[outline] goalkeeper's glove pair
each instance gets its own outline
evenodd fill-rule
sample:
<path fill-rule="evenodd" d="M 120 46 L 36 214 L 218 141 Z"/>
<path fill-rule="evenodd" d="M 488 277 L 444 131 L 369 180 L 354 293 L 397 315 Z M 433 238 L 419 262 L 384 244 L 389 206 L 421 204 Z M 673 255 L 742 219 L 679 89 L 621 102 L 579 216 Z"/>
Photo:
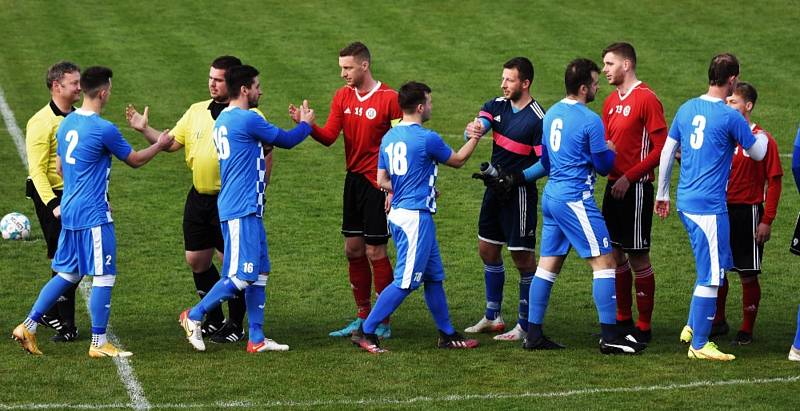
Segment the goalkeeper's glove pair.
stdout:
<path fill-rule="evenodd" d="M 522 172 L 506 173 L 505 171 L 501 170 L 499 166 L 494 166 L 497 171 L 497 175 L 493 176 L 487 173 L 473 173 L 472 178 L 483 180 L 484 185 L 503 198 L 508 197 L 512 189 L 526 184 L 525 178 Z"/>

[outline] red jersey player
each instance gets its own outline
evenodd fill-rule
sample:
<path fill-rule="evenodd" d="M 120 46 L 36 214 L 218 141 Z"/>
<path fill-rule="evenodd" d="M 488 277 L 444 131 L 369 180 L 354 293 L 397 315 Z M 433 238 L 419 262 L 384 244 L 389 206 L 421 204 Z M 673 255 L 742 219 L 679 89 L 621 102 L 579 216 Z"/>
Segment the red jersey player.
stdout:
<path fill-rule="evenodd" d="M 766 158 L 759 162 L 752 160 L 740 146 L 737 147 L 733 158 L 727 193 L 727 205 L 730 224 L 730 242 L 734 263 L 732 270 L 739 273 L 742 286 L 742 325 L 732 343 L 742 345 L 749 344 L 752 340 L 753 329 L 759 307 L 761 290 L 757 275 L 761 272 L 764 243 L 770 239 L 771 225 L 777 214 L 777 208 L 780 197 L 783 172 L 776 142 L 773 137 L 749 118 L 757 99 L 757 91 L 750 83 L 740 82 L 727 100 L 727 104 L 741 113 L 749 123 L 754 135 L 765 134 L 768 139 Z M 728 288 L 727 278 L 719 289 L 716 314 L 711 332 L 711 336 L 726 334 L 729 330 L 725 315 L 725 306 Z"/>
<path fill-rule="evenodd" d="M 312 138 L 327 146 L 332 145 L 343 131 L 347 173 L 344 187 L 342 232 L 345 238 L 345 253 L 349 263 L 349 277 L 357 308 L 357 318 L 342 329 L 329 333 L 336 337 L 349 337 L 361 324 L 371 311 L 371 288 L 373 272 L 376 292 L 380 293 L 392 280 L 393 271 L 385 249 L 389 236 L 386 217 L 387 196 L 377 184 L 377 165 L 380 145 L 383 135 L 390 129 L 392 120 L 399 119 L 402 115 L 395 90 L 373 78 L 370 69 L 371 60 L 369 50 L 362 42 L 354 42 L 342 49 L 339 54 L 339 65 L 346 84 L 338 90 L 334 96 L 328 118 L 323 127 L 313 126 Z M 387 320 L 375 330 L 379 337 L 388 338 L 392 333 Z M 291 104 L 288 111 L 295 121 L 299 120 L 299 111 Z"/>
<path fill-rule="evenodd" d="M 668 133 L 662 106 L 654 92 L 644 83 L 638 80 L 635 72 L 636 56 L 633 46 L 628 43 L 621 42 L 609 45 L 603 52 L 603 71 L 609 83 L 617 88 L 604 102 L 602 117 L 606 131 L 606 139 L 612 141 L 616 148 L 616 157 L 614 166 L 608 177 L 603 204 L 603 214 L 608 227 L 617 266 L 616 273 L 617 323 L 626 328 L 639 342 L 648 343 L 651 338 L 651 319 L 653 308 L 655 285 L 654 275 L 649 256 L 654 194 L 653 188 L 654 168 L 658 166 L 661 149 Z M 636 301 L 639 316 L 634 329 L 632 317 L 631 287 L 634 282 L 632 273 L 635 273 Z"/>

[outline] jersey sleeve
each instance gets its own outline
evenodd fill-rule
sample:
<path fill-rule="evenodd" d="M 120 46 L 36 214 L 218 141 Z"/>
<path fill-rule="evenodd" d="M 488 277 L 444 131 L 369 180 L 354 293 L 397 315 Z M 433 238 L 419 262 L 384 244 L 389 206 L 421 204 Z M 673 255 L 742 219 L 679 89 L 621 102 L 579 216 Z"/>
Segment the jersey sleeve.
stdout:
<path fill-rule="evenodd" d="M 625 173 L 626 178 L 630 181 L 636 181 L 654 169 L 659 165 L 660 158 L 660 154 L 667 136 L 667 129 L 662 104 L 653 94 L 649 94 L 642 104 L 642 121 L 652 143 L 652 149 L 642 161 Z"/>
<path fill-rule="evenodd" d="M 116 126 L 109 123 L 105 128 L 103 135 L 103 144 L 115 157 L 122 161 L 125 161 L 133 150 L 129 143 L 126 141 Z"/>
<path fill-rule="evenodd" d="M 53 190 L 47 175 L 50 158 L 50 134 L 52 130 L 45 122 L 32 118 L 28 123 L 26 129 L 26 152 L 28 160 L 28 171 L 36 191 L 44 204 L 47 204 L 56 197 Z"/>
<path fill-rule="evenodd" d="M 766 173 L 767 181 L 767 188 L 765 197 L 764 212 L 760 222 L 771 225 L 777 214 L 777 210 L 782 190 L 782 183 L 781 179 L 783 172 L 780 162 L 780 158 L 776 141 L 767 133 L 768 143 L 767 152 L 763 161 Z"/>
<path fill-rule="evenodd" d="M 264 143 L 273 144 L 279 133 L 280 129 L 267 121 L 264 118 L 257 115 L 247 115 L 247 130 L 251 132 L 257 139 Z"/>
<path fill-rule="evenodd" d="M 676 114 L 673 120 L 667 136 L 667 137 L 677 141 L 680 145 L 682 135 L 681 137 L 680 122 L 682 109 L 679 109 Z"/>
<path fill-rule="evenodd" d="M 170 132 L 170 134 L 174 137 L 175 141 L 185 146 L 186 142 L 189 137 L 191 133 L 191 109 L 188 109 L 178 121 Z"/>
<path fill-rule="evenodd" d="M 426 152 L 431 158 L 440 163 L 444 163 L 449 160 L 453 153 L 453 151 L 436 132 L 431 132 L 425 139 L 426 145 Z"/>
<path fill-rule="evenodd" d="M 768 140 L 767 153 L 764 160 L 766 168 L 766 174 L 767 178 L 771 178 L 781 176 L 783 176 L 783 169 L 780 160 L 780 156 L 776 140 L 771 135 L 767 134 Z"/>
<path fill-rule="evenodd" d="M 484 103 L 478 114 L 477 118 L 484 119 L 489 123 L 489 127 L 486 127 L 487 129 L 490 128 L 493 121 L 494 115 L 494 111 L 495 101 L 491 100 Z"/>
<path fill-rule="evenodd" d="M 378 169 L 387 170 L 388 172 L 388 164 L 387 153 L 384 151 L 386 147 L 383 142 L 382 142 L 379 149 L 378 164 Z"/>
<path fill-rule="evenodd" d="M 608 150 L 608 147 L 606 143 L 604 129 L 602 121 L 599 116 L 593 115 L 590 122 L 587 125 L 585 131 L 586 132 L 590 150 L 590 153 L 595 154 Z"/>
<path fill-rule="evenodd" d="M 734 111 L 730 111 L 728 117 L 729 130 L 730 130 L 735 141 L 741 145 L 745 150 L 749 149 L 754 144 L 756 140 L 751 130 L 749 125 L 743 116 L 738 112 Z"/>
<path fill-rule="evenodd" d="M 398 93 L 393 93 L 389 99 L 388 104 L 388 110 L 391 122 L 393 122 L 392 126 L 394 126 L 394 122 L 398 120 L 402 119 L 403 115 L 402 111 L 399 105 L 398 97 Z"/>
<path fill-rule="evenodd" d="M 324 126 L 320 127 L 315 124 L 312 127 L 312 138 L 325 145 L 328 146 L 332 145 L 338 137 L 342 129 L 343 123 L 343 112 L 341 108 L 342 93 L 341 90 L 335 94 L 331 104 L 329 114 Z"/>

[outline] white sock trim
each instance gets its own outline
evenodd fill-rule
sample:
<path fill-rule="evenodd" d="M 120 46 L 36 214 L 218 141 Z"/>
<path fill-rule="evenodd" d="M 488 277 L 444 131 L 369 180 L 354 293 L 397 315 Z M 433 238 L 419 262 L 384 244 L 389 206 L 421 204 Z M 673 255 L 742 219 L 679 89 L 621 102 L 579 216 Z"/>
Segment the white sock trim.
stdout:
<path fill-rule="evenodd" d="M 702 286 L 698 285 L 695 289 L 693 295 L 698 297 L 707 298 L 716 298 L 718 291 L 718 286 Z"/>
<path fill-rule="evenodd" d="M 229 277 L 232 282 L 239 291 L 243 290 L 250 284 L 246 281 L 244 281 L 240 279 L 235 276 L 230 276 L 232 277 Z"/>
<path fill-rule="evenodd" d="M 95 275 L 92 279 L 92 287 L 113 287 L 116 279 L 116 275 Z"/>
<path fill-rule="evenodd" d="M 616 270 L 612 268 L 613 269 L 608 269 L 598 270 L 593 272 L 593 278 L 596 279 L 615 278 L 615 276 Z"/>
<path fill-rule="evenodd" d="M 540 278 L 549 282 L 554 283 L 554 282 L 558 275 L 558 273 L 553 273 L 546 270 L 538 266 L 536 272 L 534 276 Z"/>
<path fill-rule="evenodd" d="M 258 279 L 257 281 L 253 283 L 253 285 L 265 287 L 267 284 L 269 278 L 269 274 L 267 273 L 265 274 L 259 274 Z"/>

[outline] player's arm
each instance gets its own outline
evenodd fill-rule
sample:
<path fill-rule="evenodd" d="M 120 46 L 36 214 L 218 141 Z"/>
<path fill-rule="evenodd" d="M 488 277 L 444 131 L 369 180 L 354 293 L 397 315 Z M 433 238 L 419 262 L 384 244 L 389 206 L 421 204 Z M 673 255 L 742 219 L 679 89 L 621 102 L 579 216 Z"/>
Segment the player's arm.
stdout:
<path fill-rule="evenodd" d="M 672 169 L 675 159 L 675 154 L 680 146 L 678 140 L 673 137 L 668 136 L 661 151 L 659 167 L 658 184 L 656 199 L 655 210 L 656 214 L 665 219 L 669 214 L 669 207 L 670 199 L 669 197 Z"/>
<path fill-rule="evenodd" d="M 26 132 L 26 152 L 28 160 L 28 171 L 36 191 L 42 201 L 52 213 L 60 205 L 60 201 L 55 194 L 47 176 L 48 166 L 50 158 L 50 134 L 52 130 L 45 122 L 39 121 L 33 119 L 27 123 Z"/>
<path fill-rule="evenodd" d="M 475 136 L 469 138 L 459 150 L 455 152 L 444 144 L 441 138 L 438 139 L 445 148 L 450 151 L 450 155 L 446 157 L 444 164 L 454 168 L 459 168 L 463 167 L 474 151 L 481 137 L 473 137 Z M 436 147 L 435 149 L 442 153 L 441 157 L 433 156 L 438 162 L 440 158 L 444 158 L 444 148 Z"/>
<path fill-rule="evenodd" d="M 342 129 L 343 117 L 343 113 L 338 101 L 339 97 L 339 93 L 337 93 L 332 101 L 330 110 L 324 126 L 320 127 L 310 121 L 311 129 L 311 137 L 325 146 L 331 146 L 337 139 Z M 299 124 L 302 120 L 302 106 L 308 107 L 308 103 L 305 99 L 299 108 L 290 103 L 289 110 L 289 114 L 293 121 Z"/>
<path fill-rule="evenodd" d="M 800 128 L 798 131 L 794 144 L 792 163 L 792 170 L 796 187 L 800 194 Z"/>
<path fill-rule="evenodd" d="M 739 143 L 745 150 L 752 160 L 757 161 L 763 160 L 767 151 L 768 141 L 767 136 L 763 133 L 759 133 L 754 137 L 749 125 L 742 115 L 735 111 L 731 111 L 728 116 L 728 126 L 731 131 L 735 141 Z"/>
<path fill-rule="evenodd" d="M 377 173 L 377 181 L 380 188 L 384 190 L 388 193 L 392 193 L 393 191 L 391 180 L 386 169 L 378 168 Z"/>
<path fill-rule="evenodd" d="M 307 100 L 303 104 L 299 109 L 300 115 L 300 121 L 293 129 L 286 131 L 275 126 L 266 121 L 262 116 L 252 116 L 248 117 L 248 130 L 251 130 L 258 139 L 265 143 L 282 148 L 289 149 L 297 145 L 305 139 L 311 132 L 315 117 L 314 111 L 307 106 Z"/>
<path fill-rule="evenodd" d="M 140 132 L 151 145 L 157 141 L 161 133 L 162 132 L 152 128 L 149 124 L 149 106 L 145 106 L 143 113 L 139 113 L 131 103 L 126 106 L 126 118 L 130 127 L 139 132 Z M 183 144 L 175 139 L 169 148 L 164 151 L 172 152 L 176 151 L 183 147 Z M 180 122 L 173 131 L 173 135 L 179 131 L 180 126 Z"/>
<path fill-rule="evenodd" d="M 612 142 L 605 139 L 605 134 L 602 122 L 598 115 L 596 116 L 591 123 L 587 126 L 586 131 L 588 138 L 592 164 L 595 171 L 599 174 L 605 176 L 612 170 L 615 158 L 615 153 Z"/>
<path fill-rule="evenodd" d="M 107 145 L 111 151 L 115 156 L 123 161 L 132 168 L 138 168 L 147 163 L 156 156 L 159 152 L 168 150 L 172 146 L 174 139 L 169 133 L 168 128 L 160 133 L 155 143 L 144 149 L 136 151 L 131 148 L 120 134 L 119 139 Z M 125 156 L 126 147 L 129 152 Z"/>

